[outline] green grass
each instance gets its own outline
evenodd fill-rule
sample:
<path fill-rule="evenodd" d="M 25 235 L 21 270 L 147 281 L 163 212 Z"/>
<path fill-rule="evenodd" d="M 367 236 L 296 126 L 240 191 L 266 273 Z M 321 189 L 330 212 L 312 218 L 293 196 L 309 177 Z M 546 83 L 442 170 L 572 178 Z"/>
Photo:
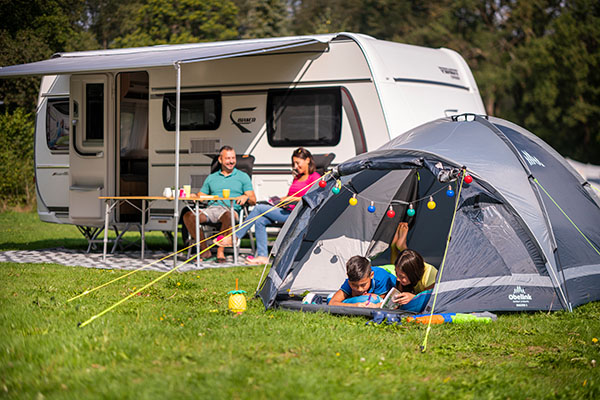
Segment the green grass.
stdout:
<path fill-rule="evenodd" d="M 71 303 L 66 302 L 71 296 L 125 274 L 121 271 L 87 269 L 55 265 L 0 263 L 0 398 L 129 398 L 133 399 L 180 398 L 449 398 L 565 398 L 598 398 L 600 394 L 600 366 L 594 368 L 592 359 L 600 363 L 600 344 L 592 339 L 600 337 L 600 303 L 593 303 L 577 308 L 574 312 L 503 314 L 493 324 L 450 325 L 432 326 L 427 353 L 419 352 L 426 330 L 421 325 L 366 326 L 364 318 L 270 310 L 265 312 L 261 302 L 252 298 L 245 313 L 236 317 L 227 311 L 227 293 L 239 278 L 240 287 L 251 293 L 259 280 L 261 268 L 245 267 L 175 273 L 85 327 L 76 326 L 160 275 L 156 272 L 140 272 Z M 47 247 L 65 245 L 79 246 L 77 232 L 64 227 L 37 222 L 34 214 L 0 214 L 0 249 Z"/>

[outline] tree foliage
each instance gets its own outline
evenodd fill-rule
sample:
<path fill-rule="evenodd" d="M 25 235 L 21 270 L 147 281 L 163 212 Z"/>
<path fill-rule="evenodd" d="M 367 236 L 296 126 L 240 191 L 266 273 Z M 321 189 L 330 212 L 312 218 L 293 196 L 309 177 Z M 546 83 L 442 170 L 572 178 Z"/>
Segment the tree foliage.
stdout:
<path fill-rule="evenodd" d="M 488 114 L 506 118 L 536 133 L 563 154 L 585 162 L 600 163 L 600 3 L 596 0 L 439 0 L 434 2 L 422 0 L 133 0 L 128 2 L 112 0 L 0 0 L 0 64 L 9 65 L 47 59 L 55 52 L 165 44 L 338 32 L 359 32 L 381 39 L 432 47 L 446 47 L 456 50 L 464 57 L 474 73 Z M 0 80 L 0 98 L 4 103 L 4 122 L 13 113 L 17 120 L 34 111 L 39 83 L 37 78 Z"/>
<path fill-rule="evenodd" d="M 0 205 L 4 206 L 7 203 L 15 205 L 20 203 L 31 204 L 35 197 L 35 188 L 33 164 L 33 132 L 35 118 L 33 114 L 24 112 L 22 108 L 18 108 L 12 113 L 6 112 L 0 116 Z"/>
<path fill-rule="evenodd" d="M 236 18 L 238 10 L 234 3 L 230 1 L 212 0 L 146 0 L 134 15 L 135 23 L 133 31 L 123 36 L 117 37 L 114 41 L 114 47 L 130 47 L 163 44 L 173 44 L 234 39 L 238 37 L 238 22 Z"/>
<path fill-rule="evenodd" d="M 81 24 L 85 0 L 0 0 L 0 49 L 0 65 L 10 65 L 31 62 L 49 58 L 53 53 L 94 48 L 97 44 L 92 34 L 86 31 Z M 0 80 L 0 88 L 1 100 L 11 108 L 16 107 L 24 107 L 29 111 L 34 110 L 39 84 L 39 78 L 25 78 L 21 79 Z"/>

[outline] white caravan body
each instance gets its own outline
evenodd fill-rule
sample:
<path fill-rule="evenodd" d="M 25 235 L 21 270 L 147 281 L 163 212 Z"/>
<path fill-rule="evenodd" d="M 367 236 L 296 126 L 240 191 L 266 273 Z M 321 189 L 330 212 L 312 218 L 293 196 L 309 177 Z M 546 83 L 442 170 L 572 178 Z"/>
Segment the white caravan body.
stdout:
<path fill-rule="evenodd" d="M 297 146 L 307 147 L 313 154 L 335 153 L 334 165 L 360 153 L 375 149 L 406 131 L 436 118 L 463 113 L 485 114 L 483 103 L 469 67 L 459 54 L 449 49 L 433 49 L 378 40 L 361 34 L 341 33 L 335 34 L 67 53 L 42 62 L 1 68 L 0 76 L 43 75 L 37 113 L 35 151 L 38 212 L 43 221 L 95 227 L 103 226 L 103 205 L 98 196 L 161 195 L 164 188 L 176 185 L 176 164 L 179 168 L 179 187 L 189 183 L 194 191 L 199 190 L 210 169 L 211 157 L 223 145 L 230 145 L 240 154 L 252 154 L 255 158 L 253 185 L 259 200 L 286 193 L 291 182 L 290 155 Z M 147 229 L 169 231 L 173 225 L 173 202 L 159 201 L 151 205 Z M 130 208 L 123 207 L 112 216 L 111 225 L 136 220 Z M 176 140 L 176 90 L 181 92 L 180 105 L 179 160 L 175 158 Z"/>

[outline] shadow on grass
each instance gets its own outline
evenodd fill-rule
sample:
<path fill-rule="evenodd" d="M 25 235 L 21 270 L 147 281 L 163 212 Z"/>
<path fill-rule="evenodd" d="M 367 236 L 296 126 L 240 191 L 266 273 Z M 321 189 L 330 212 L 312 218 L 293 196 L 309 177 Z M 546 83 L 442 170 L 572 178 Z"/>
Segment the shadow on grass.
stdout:
<path fill-rule="evenodd" d="M 0 243 L 0 251 L 17 250 L 38 250 L 63 247 L 70 249 L 80 249 L 83 251 L 87 250 L 88 245 L 86 239 L 74 239 L 63 238 L 59 239 L 46 239 L 37 241 L 22 243 L 24 242 L 6 242 Z M 100 252 L 102 249 L 100 246 L 99 248 Z"/>
<path fill-rule="evenodd" d="M 83 252 L 87 251 L 88 247 L 88 242 L 83 238 L 58 238 L 56 239 L 45 239 L 27 242 L 19 242 L 17 241 L 0 243 L 0 251 L 19 250 L 39 250 L 55 248 L 63 248 L 79 250 Z M 172 245 L 166 240 L 159 238 L 146 239 L 146 245 L 149 250 L 162 250 L 167 251 L 172 250 Z M 139 239 L 136 243 L 127 243 L 123 246 L 130 250 L 140 250 Z M 90 253 L 102 253 L 103 247 L 101 242 L 91 248 Z M 108 251 L 111 251 L 113 244 L 109 242 Z M 134 238 L 126 238 L 130 242 L 135 242 Z"/>

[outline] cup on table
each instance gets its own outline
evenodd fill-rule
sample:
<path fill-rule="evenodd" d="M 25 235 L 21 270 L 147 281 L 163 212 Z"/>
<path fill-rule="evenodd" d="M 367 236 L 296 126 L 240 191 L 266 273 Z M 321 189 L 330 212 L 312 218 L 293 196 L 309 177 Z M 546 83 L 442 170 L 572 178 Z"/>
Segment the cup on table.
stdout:
<path fill-rule="evenodd" d="M 229 198 L 230 194 L 230 189 L 223 189 L 222 191 L 222 195 L 225 199 Z"/>
<path fill-rule="evenodd" d="M 167 197 L 168 198 L 173 197 L 173 195 L 172 191 L 170 187 L 165 187 L 163 191 L 163 197 Z"/>
<path fill-rule="evenodd" d="M 191 185 L 183 185 L 183 188 L 185 193 L 185 197 L 190 197 L 191 189 Z"/>
<path fill-rule="evenodd" d="M 187 197 L 185 195 L 185 191 L 182 187 L 180 190 L 179 188 L 179 198 L 183 198 Z"/>

